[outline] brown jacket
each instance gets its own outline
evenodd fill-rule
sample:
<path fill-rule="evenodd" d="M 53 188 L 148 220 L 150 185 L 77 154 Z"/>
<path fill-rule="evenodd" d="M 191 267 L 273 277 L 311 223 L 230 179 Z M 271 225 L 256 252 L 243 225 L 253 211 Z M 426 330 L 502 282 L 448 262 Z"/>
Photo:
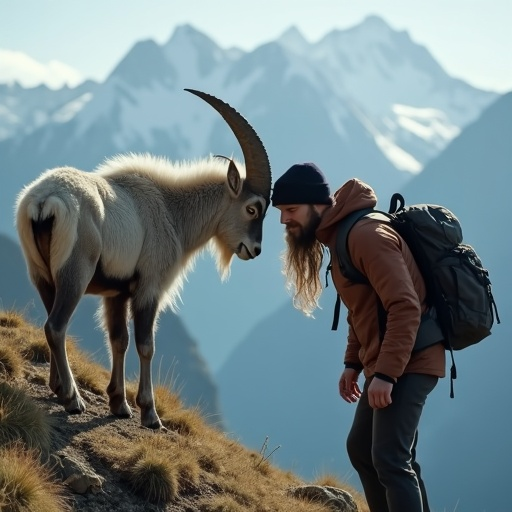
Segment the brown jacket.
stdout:
<path fill-rule="evenodd" d="M 337 223 L 348 214 L 358 209 L 376 206 L 377 198 L 372 188 L 357 179 L 350 179 L 334 195 L 335 204 L 324 213 L 316 234 L 319 241 L 328 246 L 332 257 L 332 276 L 336 289 L 348 311 L 348 341 L 345 357 L 345 364 L 363 366 L 366 377 L 381 373 L 395 379 L 406 373 L 421 373 L 445 377 L 445 350 L 442 344 L 437 344 L 423 350 L 412 353 L 421 315 L 427 308 L 425 301 L 425 283 L 411 254 L 403 239 L 385 222 L 373 219 L 364 219 L 355 224 L 348 236 L 348 248 L 354 266 L 368 278 L 372 286 L 352 283 L 342 275 L 338 265 L 335 251 Z M 387 312 L 387 319 L 385 335 L 381 343 L 379 332 L 378 311 L 378 296 Z"/>

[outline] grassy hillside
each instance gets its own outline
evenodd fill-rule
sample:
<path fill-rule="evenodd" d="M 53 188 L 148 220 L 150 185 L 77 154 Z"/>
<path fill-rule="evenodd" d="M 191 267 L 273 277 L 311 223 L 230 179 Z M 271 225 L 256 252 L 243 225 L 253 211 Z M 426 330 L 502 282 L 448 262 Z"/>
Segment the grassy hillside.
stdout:
<path fill-rule="evenodd" d="M 157 410 L 166 429 L 155 432 L 141 427 L 138 414 L 132 419 L 117 419 L 109 413 L 105 391 L 109 378 L 108 372 L 81 352 L 72 339 L 68 339 L 68 356 L 82 396 L 87 403 L 87 412 L 80 415 L 68 415 L 48 388 L 49 354 L 43 331 L 28 322 L 19 313 L 0 311 L 0 510 L 46 512 L 121 510 L 128 512 L 189 512 L 193 511 L 210 512 L 328 512 L 336 509 L 312 499 L 310 492 L 322 488 L 341 495 L 345 489 L 352 496 L 360 512 L 368 512 L 364 499 L 355 491 L 327 474 L 312 483 L 305 482 L 292 473 L 281 470 L 272 465 L 272 448 L 263 439 L 261 452 L 251 451 L 206 422 L 197 410 L 184 408 L 178 397 L 161 384 L 155 388 Z M 135 411 L 136 383 L 129 383 L 129 400 Z"/>

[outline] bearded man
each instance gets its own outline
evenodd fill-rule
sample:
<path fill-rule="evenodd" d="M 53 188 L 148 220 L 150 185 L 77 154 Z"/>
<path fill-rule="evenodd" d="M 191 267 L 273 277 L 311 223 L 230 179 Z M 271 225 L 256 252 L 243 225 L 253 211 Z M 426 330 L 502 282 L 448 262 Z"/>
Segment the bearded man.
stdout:
<path fill-rule="evenodd" d="M 337 291 L 347 309 L 348 332 L 343 371 L 339 380 L 339 393 L 347 403 L 357 403 L 354 419 L 347 441 L 347 449 L 350 460 L 360 478 L 367 502 L 372 512 L 426 512 L 430 510 L 419 464 L 415 461 L 419 421 L 427 397 L 445 373 L 445 350 L 441 340 L 432 340 L 432 344 L 420 350 L 413 349 L 421 318 L 428 311 L 425 283 L 406 243 L 386 221 L 373 218 L 364 218 L 356 223 L 350 231 L 347 241 L 348 252 L 354 265 L 367 279 L 369 284 L 354 283 L 343 275 L 338 265 L 332 265 L 332 278 Z M 320 274 L 325 246 L 329 249 L 331 261 L 337 262 L 336 237 L 339 222 L 353 211 L 377 206 L 377 198 L 372 188 L 358 179 L 350 179 L 333 195 L 322 171 L 313 162 L 292 165 L 274 184 L 272 204 L 281 211 L 281 222 L 286 228 L 286 249 L 283 255 L 283 272 L 295 307 L 310 317 L 317 307 L 322 290 Z M 379 320 L 379 306 L 385 310 L 385 329 Z M 357 379 L 362 372 L 365 380 L 361 391 Z"/>

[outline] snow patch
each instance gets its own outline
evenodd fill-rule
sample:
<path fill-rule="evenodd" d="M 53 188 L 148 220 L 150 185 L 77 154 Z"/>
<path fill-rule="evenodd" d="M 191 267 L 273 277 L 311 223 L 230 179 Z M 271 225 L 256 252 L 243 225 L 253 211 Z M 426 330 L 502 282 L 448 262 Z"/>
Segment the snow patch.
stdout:
<path fill-rule="evenodd" d="M 396 117 L 396 123 L 399 126 L 425 141 L 433 144 L 440 149 L 444 148 L 449 141 L 458 136 L 460 132 L 460 128 L 450 122 L 447 115 L 442 110 L 431 108 L 420 108 L 399 104 L 392 105 L 392 110 Z"/>
<path fill-rule="evenodd" d="M 93 94 L 89 92 L 84 94 L 72 101 L 68 103 L 54 113 L 52 117 L 52 121 L 59 123 L 64 123 L 69 121 L 75 117 L 93 97 Z"/>
<path fill-rule="evenodd" d="M 376 144 L 385 156 L 398 170 L 417 174 L 421 172 L 423 168 L 422 164 L 413 156 L 396 143 L 392 136 L 382 133 L 371 121 L 365 114 L 354 105 L 353 108 L 354 115 L 358 118 L 367 130 L 372 136 Z"/>
<path fill-rule="evenodd" d="M 398 146 L 389 138 L 380 133 L 375 133 L 374 138 L 377 145 L 389 161 L 399 170 L 409 172 L 413 174 L 417 174 L 421 172 L 423 167 L 413 156 Z"/>

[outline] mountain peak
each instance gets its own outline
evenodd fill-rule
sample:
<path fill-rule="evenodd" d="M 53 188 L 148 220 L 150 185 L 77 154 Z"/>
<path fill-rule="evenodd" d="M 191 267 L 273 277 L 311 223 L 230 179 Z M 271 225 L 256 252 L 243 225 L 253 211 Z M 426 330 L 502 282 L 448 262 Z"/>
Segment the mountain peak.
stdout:
<path fill-rule="evenodd" d="M 160 47 L 152 40 L 137 42 L 131 50 L 112 72 L 111 77 L 115 76 L 132 85 L 137 87 L 148 86 L 153 80 L 164 81 L 168 80 L 173 81 L 173 74 L 166 64 L 164 56 Z"/>
<path fill-rule="evenodd" d="M 358 44 L 363 44 L 373 42 L 389 41 L 397 32 L 388 25 L 384 19 L 376 15 L 368 15 L 364 20 L 348 29 L 336 29 L 327 34 L 326 38 L 340 38 L 338 37 L 349 38 L 354 42 L 357 40 Z"/>
<path fill-rule="evenodd" d="M 169 40 L 163 47 L 163 51 L 169 63 L 177 69 L 180 69 L 188 75 L 189 79 L 193 79 L 210 74 L 218 65 L 228 58 L 228 52 L 223 51 L 214 41 L 203 33 L 197 30 L 188 24 L 184 24 L 177 27 Z"/>
<path fill-rule="evenodd" d="M 366 16 L 360 26 L 373 27 L 371 28 L 391 30 L 389 25 L 388 25 L 384 19 L 377 15 L 373 14 Z"/>
<path fill-rule="evenodd" d="M 305 49 L 309 48 L 309 44 L 300 31 L 296 26 L 291 26 L 278 38 L 278 42 L 286 48 L 297 53 L 303 53 Z"/>
<path fill-rule="evenodd" d="M 203 33 L 199 31 L 189 24 L 183 24 L 177 26 L 167 43 L 164 45 L 164 49 L 175 46 L 182 45 L 190 45 L 191 43 L 194 45 L 210 45 L 216 47 L 216 43 L 210 38 Z"/>

